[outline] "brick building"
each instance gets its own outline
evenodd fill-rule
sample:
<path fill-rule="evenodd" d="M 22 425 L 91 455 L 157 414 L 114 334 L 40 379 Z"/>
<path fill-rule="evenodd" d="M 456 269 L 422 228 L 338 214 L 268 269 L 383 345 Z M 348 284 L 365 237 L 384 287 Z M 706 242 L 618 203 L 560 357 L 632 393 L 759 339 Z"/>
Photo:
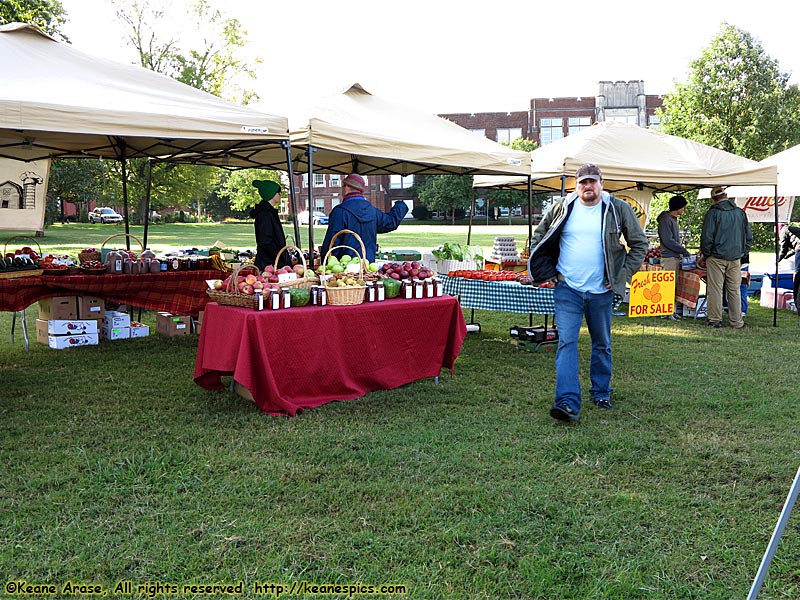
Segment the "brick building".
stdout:
<path fill-rule="evenodd" d="M 662 96 L 645 94 L 643 80 L 625 81 L 600 81 L 597 96 L 548 98 L 532 98 L 527 110 L 508 112 L 461 113 L 439 115 L 463 127 L 497 142 L 510 142 L 518 138 L 534 140 L 540 147 L 589 127 L 595 122 L 615 120 L 647 127 L 659 127 L 655 111 L 662 106 Z M 365 197 L 381 210 L 388 211 L 396 200 L 404 199 L 412 210 L 415 200 L 407 191 L 413 184 L 413 176 L 403 177 L 396 175 L 373 175 L 365 177 L 370 188 Z M 314 174 L 313 191 L 314 209 L 329 214 L 333 207 L 341 202 L 341 175 Z M 308 174 L 295 176 L 295 187 L 299 211 L 305 210 L 308 200 Z"/>
<path fill-rule="evenodd" d="M 645 94 L 643 80 L 609 82 L 599 81 L 598 96 L 585 97 L 532 98 L 528 110 L 498 113 L 461 113 L 440 115 L 476 133 L 498 142 L 509 142 L 517 138 L 522 138 L 535 141 L 540 147 L 589 127 L 595 122 L 610 121 L 620 121 L 644 127 L 659 127 L 655 111 L 662 106 L 662 96 Z"/>

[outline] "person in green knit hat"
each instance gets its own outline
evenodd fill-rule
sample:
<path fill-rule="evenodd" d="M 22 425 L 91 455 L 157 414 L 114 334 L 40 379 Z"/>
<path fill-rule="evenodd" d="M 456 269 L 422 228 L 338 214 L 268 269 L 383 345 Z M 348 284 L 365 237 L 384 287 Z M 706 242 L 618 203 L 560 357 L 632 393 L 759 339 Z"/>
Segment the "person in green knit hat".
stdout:
<path fill-rule="evenodd" d="M 280 200 L 281 185 L 271 180 L 253 180 L 252 185 L 257 189 L 262 200 L 250 211 L 250 217 L 254 219 L 255 234 L 257 249 L 255 264 L 262 272 L 267 265 L 274 265 L 276 257 L 281 249 L 286 245 L 286 239 L 276 206 Z M 277 267 L 291 266 L 291 258 L 288 252 L 283 252 Z"/>

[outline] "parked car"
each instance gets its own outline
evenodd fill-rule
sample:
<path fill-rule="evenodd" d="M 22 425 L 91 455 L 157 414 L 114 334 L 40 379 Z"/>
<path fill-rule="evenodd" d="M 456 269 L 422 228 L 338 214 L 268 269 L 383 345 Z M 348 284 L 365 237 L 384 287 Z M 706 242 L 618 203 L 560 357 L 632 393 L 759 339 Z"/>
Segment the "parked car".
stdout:
<path fill-rule="evenodd" d="M 328 225 L 328 216 L 322 212 L 318 211 L 313 211 L 313 226 Z M 309 219 L 309 215 L 307 210 L 298 213 L 297 217 L 299 225 L 308 225 Z"/>
<path fill-rule="evenodd" d="M 90 223 L 99 223 L 103 224 L 108 223 L 120 223 L 124 221 L 124 217 L 112 209 L 107 207 L 98 207 L 89 213 L 88 218 Z"/>

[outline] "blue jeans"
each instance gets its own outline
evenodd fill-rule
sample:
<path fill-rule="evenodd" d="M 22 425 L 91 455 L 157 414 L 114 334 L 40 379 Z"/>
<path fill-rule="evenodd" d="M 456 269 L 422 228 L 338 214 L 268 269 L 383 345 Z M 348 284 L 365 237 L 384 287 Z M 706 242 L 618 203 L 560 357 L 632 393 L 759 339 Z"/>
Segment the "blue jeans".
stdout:
<path fill-rule="evenodd" d="M 566 283 L 558 281 L 554 290 L 555 315 L 559 338 L 556 360 L 556 379 L 555 404 L 566 402 L 578 415 L 581 407 L 581 389 L 579 377 L 578 350 L 578 340 L 583 318 L 585 317 L 592 344 L 590 366 L 591 394 L 595 400 L 610 399 L 611 388 L 610 383 L 612 372 L 611 325 L 614 294 L 612 290 L 599 294 L 584 293 L 573 290 Z"/>

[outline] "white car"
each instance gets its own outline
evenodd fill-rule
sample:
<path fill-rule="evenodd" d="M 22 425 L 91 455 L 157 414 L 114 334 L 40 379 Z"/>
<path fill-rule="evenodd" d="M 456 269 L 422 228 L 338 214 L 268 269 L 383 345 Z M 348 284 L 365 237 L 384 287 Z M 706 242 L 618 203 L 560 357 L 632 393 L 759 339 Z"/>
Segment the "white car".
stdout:
<path fill-rule="evenodd" d="M 318 211 L 313 211 L 313 226 L 328 225 L 328 216 L 322 212 Z M 298 213 L 297 217 L 299 225 L 308 225 L 309 219 L 309 215 L 307 210 Z"/>
<path fill-rule="evenodd" d="M 89 213 L 88 218 L 90 223 L 99 223 L 103 224 L 108 223 L 120 223 L 124 221 L 124 218 L 111 208 L 105 207 L 98 207 Z"/>

